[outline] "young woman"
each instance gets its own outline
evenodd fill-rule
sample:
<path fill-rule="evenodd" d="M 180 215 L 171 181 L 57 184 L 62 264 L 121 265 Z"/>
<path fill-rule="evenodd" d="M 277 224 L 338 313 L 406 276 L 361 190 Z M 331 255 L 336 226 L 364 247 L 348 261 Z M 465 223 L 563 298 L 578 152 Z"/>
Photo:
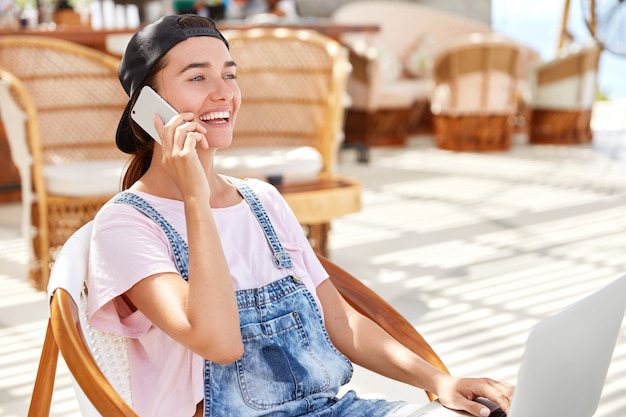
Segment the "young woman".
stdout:
<path fill-rule="evenodd" d="M 236 65 L 229 53 L 228 44 L 211 20 L 191 15 L 168 16 L 142 29 L 131 39 L 119 69 L 120 80 L 130 98 L 116 134 L 117 147 L 133 156 L 122 186 L 126 189 L 101 209 L 94 222 L 88 282 L 90 323 L 96 328 L 128 337 L 133 406 L 141 416 L 405 416 L 418 407 L 402 402 L 362 400 L 352 392 L 337 398 L 339 387 L 350 379 L 353 362 L 384 375 L 436 393 L 444 405 L 479 416 L 490 414 L 487 408 L 471 400 L 479 396 L 491 399 L 507 410 L 513 387 L 490 379 L 460 379 L 439 372 L 391 338 L 376 325 L 355 311 L 341 298 L 318 261 L 292 212 L 275 188 L 265 182 L 224 177 L 214 172 L 213 159 L 217 151 L 230 145 L 241 99 L 236 79 Z M 170 120 L 153 119 L 162 144 L 158 144 L 131 120 L 130 111 L 143 85 L 151 86 L 180 113 Z"/>

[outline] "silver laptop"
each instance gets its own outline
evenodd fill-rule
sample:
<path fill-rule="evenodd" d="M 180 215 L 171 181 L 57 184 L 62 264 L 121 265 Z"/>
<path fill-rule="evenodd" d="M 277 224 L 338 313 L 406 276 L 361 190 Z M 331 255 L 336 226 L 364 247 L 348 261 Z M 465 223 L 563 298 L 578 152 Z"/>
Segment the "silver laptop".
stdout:
<path fill-rule="evenodd" d="M 531 331 L 527 341 L 508 417 L 566 416 L 571 417 L 591 417 L 597 409 L 626 308 L 626 275 L 579 301 L 557 314 L 541 321 Z M 414 413 L 409 417 L 451 417 L 469 415 L 445 409 L 439 402 L 435 401 Z"/>

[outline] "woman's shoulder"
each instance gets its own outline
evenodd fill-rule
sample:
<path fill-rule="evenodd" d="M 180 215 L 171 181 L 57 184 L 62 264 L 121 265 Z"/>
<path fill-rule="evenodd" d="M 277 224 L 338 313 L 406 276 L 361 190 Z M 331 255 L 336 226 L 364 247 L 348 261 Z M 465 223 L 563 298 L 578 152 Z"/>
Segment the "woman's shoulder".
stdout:
<path fill-rule="evenodd" d="M 266 209 L 281 210 L 289 207 L 283 197 L 275 186 L 265 181 L 247 177 L 246 182 L 258 197 L 261 202 L 266 208 Z"/>
<path fill-rule="evenodd" d="M 162 198 L 141 192 L 131 191 L 133 192 L 125 191 L 115 196 L 100 209 L 94 219 L 94 229 L 99 230 L 122 229 L 128 231 L 136 231 L 139 229 L 157 229 L 158 227 L 146 214 L 132 205 L 120 201 L 120 197 L 127 195 L 138 197 L 157 211 L 165 216 L 170 217 L 170 213 L 179 211 L 182 202 Z"/>
<path fill-rule="evenodd" d="M 253 190 L 253 191 L 259 195 L 263 194 L 264 195 L 280 195 L 280 194 L 274 185 L 262 180 L 254 178 L 246 178 L 245 181 Z"/>

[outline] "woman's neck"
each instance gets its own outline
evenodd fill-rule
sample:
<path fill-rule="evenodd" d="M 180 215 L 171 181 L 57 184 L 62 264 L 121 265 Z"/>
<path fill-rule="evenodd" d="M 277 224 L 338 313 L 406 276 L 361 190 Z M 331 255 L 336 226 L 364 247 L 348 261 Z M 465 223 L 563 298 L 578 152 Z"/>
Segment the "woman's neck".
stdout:
<path fill-rule="evenodd" d="M 183 201 L 183 196 L 179 189 L 167 174 L 161 169 L 150 169 L 129 189 L 143 192 L 160 197 L 165 198 Z M 212 208 L 220 208 L 232 206 L 242 201 L 242 198 L 235 187 L 221 176 L 212 171 L 208 171 L 207 176 L 211 193 L 210 199 Z"/>

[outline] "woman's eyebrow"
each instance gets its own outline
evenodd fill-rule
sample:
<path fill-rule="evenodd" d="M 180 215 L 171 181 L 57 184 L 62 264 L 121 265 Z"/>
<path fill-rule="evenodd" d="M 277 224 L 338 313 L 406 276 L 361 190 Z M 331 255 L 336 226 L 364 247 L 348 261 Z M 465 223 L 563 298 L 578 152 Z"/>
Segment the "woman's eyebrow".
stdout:
<path fill-rule="evenodd" d="M 190 63 L 181 70 L 181 74 L 191 69 L 202 68 L 209 68 L 213 65 L 212 64 L 208 62 L 198 62 L 194 63 Z M 233 61 L 231 59 L 230 61 L 226 61 L 224 64 L 224 68 L 235 67 L 238 65 Z"/>

